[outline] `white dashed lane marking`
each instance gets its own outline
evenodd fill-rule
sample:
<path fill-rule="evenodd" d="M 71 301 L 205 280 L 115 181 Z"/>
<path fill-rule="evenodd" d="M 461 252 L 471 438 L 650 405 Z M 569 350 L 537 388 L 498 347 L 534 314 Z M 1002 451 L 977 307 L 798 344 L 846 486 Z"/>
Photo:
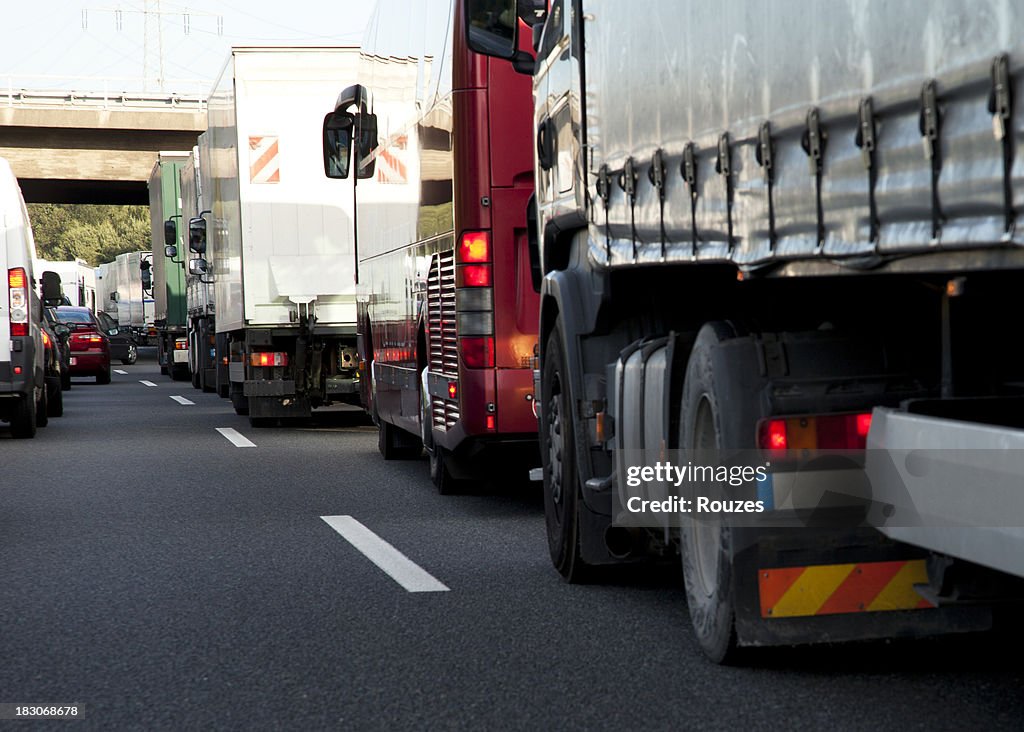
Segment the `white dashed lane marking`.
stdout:
<path fill-rule="evenodd" d="M 256 444 L 252 442 L 232 428 L 216 428 L 217 433 L 218 432 L 237 447 L 244 448 L 255 448 Z"/>
<path fill-rule="evenodd" d="M 173 395 L 169 398 L 182 405 L 194 405 L 194 403 L 188 399 L 182 396 L 177 395 Z"/>
<path fill-rule="evenodd" d="M 320 517 L 373 563 L 409 592 L 449 592 L 449 588 L 412 561 L 393 546 L 350 515 Z"/>

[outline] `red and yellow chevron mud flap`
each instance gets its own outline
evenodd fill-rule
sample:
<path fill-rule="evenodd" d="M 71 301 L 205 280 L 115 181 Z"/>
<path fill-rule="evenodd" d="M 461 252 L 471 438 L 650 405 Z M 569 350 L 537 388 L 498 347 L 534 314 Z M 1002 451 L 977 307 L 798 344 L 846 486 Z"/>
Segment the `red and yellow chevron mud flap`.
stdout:
<path fill-rule="evenodd" d="M 987 630 L 992 624 L 992 607 L 976 605 L 945 605 L 933 608 L 913 587 L 927 582 L 924 552 L 908 545 L 887 541 L 871 528 L 846 529 L 753 530 L 733 529 L 733 585 L 737 641 L 744 646 L 793 645 L 887 638 L 918 637 Z"/>
<path fill-rule="evenodd" d="M 927 609 L 935 607 L 915 591 L 914 585 L 928 583 L 925 559 L 872 562 L 758 569 L 758 578 L 761 618 L 801 617 L 835 614 Z"/>

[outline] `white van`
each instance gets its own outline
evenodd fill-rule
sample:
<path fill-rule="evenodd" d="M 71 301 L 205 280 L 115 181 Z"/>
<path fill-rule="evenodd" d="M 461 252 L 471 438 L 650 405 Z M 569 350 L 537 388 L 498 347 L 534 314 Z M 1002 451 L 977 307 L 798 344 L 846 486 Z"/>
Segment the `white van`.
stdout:
<path fill-rule="evenodd" d="M 40 323 L 42 308 L 36 289 L 34 271 L 35 247 L 27 212 L 20 188 L 7 160 L 0 157 L 0 223 L 3 240 L 0 244 L 0 353 L 0 421 L 9 422 L 12 435 L 19 438 L 34 438 L 39 417 L 45 422 L 46 408 L 46 393 L 44 371 L 44 354 Z"/>

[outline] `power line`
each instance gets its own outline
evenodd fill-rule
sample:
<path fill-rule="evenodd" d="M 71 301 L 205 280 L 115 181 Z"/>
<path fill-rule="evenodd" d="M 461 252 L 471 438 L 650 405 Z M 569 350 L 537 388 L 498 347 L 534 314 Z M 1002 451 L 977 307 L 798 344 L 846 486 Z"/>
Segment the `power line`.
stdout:
<path fill-rule="evenodd" d="M 223 36 L 224 24 L 222 15 L 187 9 L 162 10 L 161 0 L 144 0 L 142 8 L 135 7 L 121 8 L 83 8 L 82 13 L 82 30 L 88 30 L 89 13 L 113 14 L 117 31 L 124 30 L 124 15 L 142 15 L 143 22 L 143 88 L 147 85 L 150 78 L 150 69 L 153 65 L 157 71 L 156 79 L 159 90 L 164 92 L 164 67 L 163 18 L 181 16 L 183 35 L 190 35 L 192 31 L 192 17 L 216 18 L 217 36 Z M 151 37 L 155 28 L 156 45 L 154 54 Z"/>

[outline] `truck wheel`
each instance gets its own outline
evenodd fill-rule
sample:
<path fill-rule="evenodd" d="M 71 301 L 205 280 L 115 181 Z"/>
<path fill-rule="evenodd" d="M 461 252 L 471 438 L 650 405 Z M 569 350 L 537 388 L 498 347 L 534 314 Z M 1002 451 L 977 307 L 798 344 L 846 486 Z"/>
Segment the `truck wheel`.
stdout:
<path fill-rule="evenodd" d="M 235 413 L 240 416 L 247 416 L 249 413 L 249 400 L 244 394 L 240 384 L 238 389 L 230 388 L 229 396 Z"/>
<path fill-rule="evenodd" d="M 405 460 L 417 458 L 422 452 L 422 444 L 419 438 L 394 426 L 382 419 L 378 418 L 378 449 L 385 460 Z"/>
<path fill-rule="evenodd" d="M 191 377 L 191 383 L 193 388 L 197 390 L 202 388 L 201 379 L 201 373 L 197 370 L 192 372 Z"/>
<path fill-rule="evenodd" d="M 566 582 L 573 583 L 584 582 L 590 568 L 582 559 L 579 538 L 579 510 L 580 490 L 575 461 L 575 440 L 567 368 L 562 346 L 561 326 L 560 321 L 551 333 L 546 346 L 541 385 L 541 405 L 540 438 L 544 480 L 543 495 L 549 552 L 553 565 Z"/>
<path fill-rule="evenodd" d="M 734 659 L 736 652 L 736 636 L 734 627 L 733 560 L 731 528 L 722 520 L 691 520 L 681 526 L 680 551 L 688 607 L 696 639 L 705 655 L 715 663 L 727 663 Z M 730 390 L 718 380 L 728 376 L 713 373 L 711 354 L 717 343 L 734 336 L 731 329 L 724 324 L 713 323 L 704 326 L 698 335 L 687 366 L 680 414 L 681 436 L 680 444 L 686 451 L 708 451 L 745 446 L 734 442 L 733 438 L 739 430 L 734 429 L 723 396 Z"/>
<path fill-rule="evenodd" d="M 29 439 L 35 437 L 37 430 L 37 411 L 34 399 L 29 395 L 18 400 L 13 414 L 10 420 L 10 426 L 12 437 L 20 439 Z"/>
<path fill-rule="evenodd" d="M 454 495 L 462 492 L 464 482 L 454 478 L 448 466 L 451 456 L 446 453 L 443 448 L 435 447 L 429 454 L 431 479 L 439 495 Z"/>

